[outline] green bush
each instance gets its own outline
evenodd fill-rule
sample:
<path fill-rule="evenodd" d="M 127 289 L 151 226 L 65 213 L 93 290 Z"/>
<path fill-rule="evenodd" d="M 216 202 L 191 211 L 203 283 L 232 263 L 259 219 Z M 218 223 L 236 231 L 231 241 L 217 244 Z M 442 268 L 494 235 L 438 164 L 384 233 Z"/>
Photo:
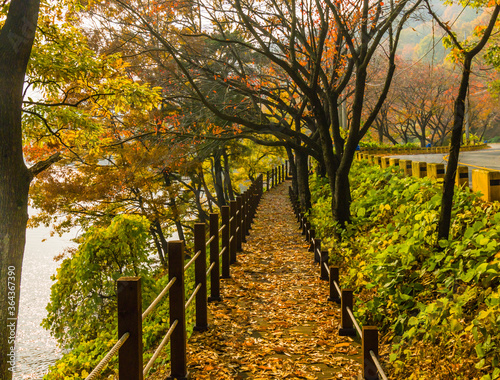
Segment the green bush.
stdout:
<path fill-rule="evenodd" d="M 500 231 L 500 203 L 487 204 L 468 189 L 457 189 L 455 196 L 451 239 L 436 243 L 442 188 L 435 180 L 406 177 L 396 168 L 382 169 L 355 162 L 351 172 L 353 222 L 344 231 L 340 231 L 330 216 L 331 197 L 324 179 L 315 178 L 311 181 L 313 197 L 312 223 L 330 249 L 330 260 L 341 265 L 345 274 L 341 281 L 344 285 L 358 290 L 356 314 L 364 324 L 373 324 L 382 329 L 384 340 L 390 348 L 390 362 L 393 378 L 425 379 L 494 379 L 500 377 L 500 294 L 498 288 L 500 281 L 500 255 L 499 251 Z M 436 375 L 436 368 L 443 368 L 440 373 Z"/>
<path fill-rule="evenodd" d="M 149 250 L 149 222 L 143 217 L 135 215 L 121 215 L 114 218 L 107 228 L 92 227 L 81 237 L 78 248 L 68 253 L 58 269 L 51 290 L 50 302 L 47 307 L 48 314 L 42 325 L 47 328 L 65 350 L 63 357 L 52 367 L 45 378 L 52 380 L 84 379 L 118 339 L 117 324 L 117 314 L 116 280 L 123 276 L 141 276 L 142 282 L 143 310 L 147 306 L 168 282 L 168 276 L 164 276 L 152 267 L 151 254 Z M 147 318 L 143 327 L 143 340 L 145 351 L 160 341 L 169 327 L 168 302 L 161 302 L 152 315 Z M 103 372 L 104 377 L 111 376 L 116 373 L 116 355 Z"/>

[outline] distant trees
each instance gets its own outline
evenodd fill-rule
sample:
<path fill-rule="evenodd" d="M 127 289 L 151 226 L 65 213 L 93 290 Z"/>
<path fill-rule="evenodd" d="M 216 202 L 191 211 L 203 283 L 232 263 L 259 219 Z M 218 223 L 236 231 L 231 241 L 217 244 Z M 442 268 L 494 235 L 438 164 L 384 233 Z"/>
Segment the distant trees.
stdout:
<path fill-rule="evenodd" d="M 430 144 L 434 147 L 448 144 L 452 128 L 454 95 L 457 89 L 458 70 L 451 63 L 444 63 L 439 65 L 424 62 L 398 61 L 398 68 L 393 81 L 393 85 L 381 110 L 375 121 L 374 128 L 381 143 L 385 141 L 394 144 L 403 144 L 417 140 L 422 147 Z M 468 118 L 471 132 L 481 138 L 487 129 L 493 125 L 498 114 L 494 107 L 495 101 L 488 88 L 490 82 L 495 76 L 490 74 L 486 79 L 474 74 L 471 78 L 471 90 L 468 99 Z M 366 99 L 368 103 L 372 102 L 372 93 L 376 92 L 380 79 L 374 76 L 368 90 Z"/>
<path fill-rule="evenodd" d="M 486 26 L 480 29 L 477 34 L 472 40 L 460 41 L 447 23 L 439 18 L 433 11 L 429 4 L 428 0 L 425 0 L 429 12 L 440 26 L 448 35 L 447 41 L 462 69 L 459 87 L 454 101 L 453 124 L 450 142 L 450 152 L 443 187 L 443 192 L 438 230 L 438 239 L 448 239 L 450 230 L 456 172 L 457 168 L 465 116 L 466 101 L 469 85 L 473 60 L 481 51 L 486 45 L 495 27 L 500 10 L 500 5 L 495 3 Z"/>

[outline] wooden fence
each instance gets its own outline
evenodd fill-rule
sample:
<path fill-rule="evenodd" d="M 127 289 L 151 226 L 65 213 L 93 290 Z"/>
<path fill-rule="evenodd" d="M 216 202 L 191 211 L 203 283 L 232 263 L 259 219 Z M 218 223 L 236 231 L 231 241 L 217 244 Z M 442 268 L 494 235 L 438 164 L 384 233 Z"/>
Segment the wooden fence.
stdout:
<path fill-rule="evenodd" d="M 220 278 L 230 278 L 230 265 L 237 261 L 237 252 L 242 251 L 242 245 L 248 234 L 264 189 L 263 175 L 260 175 L 249 188 L 234 200 L 229 202 L 229 206 L 222 206 L 220 210 L 221 221 L 219 225 L 219 213 L 210 213 L 208 241 L 205 223 L 196 223 L 194 227 L 194 256 L 185 264 L 184 241 L 168 241 L 168 274 L 169 282 L 147 309 L 142 313 L 141 279 L 137 277 L 123 277 L 117 280 L 118 313 L 118 340 L 85 380 L 94 380 L 114 356 L 118 354 L 118 375 L 120 380 L 141 380 L 145 378 L 165 345 L 170 342 L 170 357 L 171 371 L 169 379 L 188 379 L 186 311 L 194 301 L 195 305 L 195 323 L 194 330 L 203 331 L 208 329 L 208 302 L 221 300 L 220 290 L 221 286 Z M 142 322 L 168 293 L 169 300 L 169 313 L 170 327 L 148 363 L 144 366 L 143 361 Z M 284 181 L 288 165 L 281 165 L 267 172 L 265 189 L 269 190 Z M 195 268 L 195 289 L 186 302 L 185 295 L 185 271 L 194 264 Z M 210 295 L 206 294 L 210 278 Z M 207 257 L 207 248 L 209 248 L 209 261 Z M 210 263 L 207 269 L 207 261 Z"/>
<path fill-rule="evenodd" d="M 330 266 L 328 251 L 321 249 L 321 239 L 316 236 L 316 232 L 302 211 L 296 195 L 290 186 L 289 191 L 290 200 L 296 217 L 306 241 L 310 243 L 309 251 L 313 253 L 313 259 L 320 267 L 320 277 L 322 280 L 329 281 L 329 291 L 328 300 L 341 304 L 341 323 L 339 331 L 339 335 L 343 336 L 360 337 L 362 344 L 362 378 L 366 380 L 378 380 L 379 376 L 384 380 L 388 379 L 379 361 L 378 343 L 378 329 L 374 326 L 366 326 L 360 327 L 353 314 L 354 306 L 352 289 L 341 289 L 339 272 L 340 268 L 337 266 Z"/>

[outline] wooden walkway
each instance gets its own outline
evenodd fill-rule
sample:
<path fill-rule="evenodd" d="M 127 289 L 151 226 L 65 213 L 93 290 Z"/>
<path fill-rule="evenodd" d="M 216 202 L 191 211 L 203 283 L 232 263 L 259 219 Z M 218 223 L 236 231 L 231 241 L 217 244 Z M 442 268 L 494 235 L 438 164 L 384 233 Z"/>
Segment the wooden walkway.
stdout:
<path fill-rule="evenodd" d="M 275 188 L 264 194 L 252 229 L 242 252 L 238 253 L 237 262 L 231 266 L 231 278 L 222 280 L 221 289 L 223 301 L 209 304 L 209 330 L 202 333 L 194 332 L 188 343 L 188 367 L 190 378 L 196 379 L 356 379 L 361 370 L 360 346 L 347 337 L 338 337 L 338 331 L 340 318 L 338 305 L 327 301 L 328 283 L 319 279 L 319 267 L 313 263 L 312 253 L 307 252 L 307 246 L 294 218 L 288 197 L 288 181 Z"/>

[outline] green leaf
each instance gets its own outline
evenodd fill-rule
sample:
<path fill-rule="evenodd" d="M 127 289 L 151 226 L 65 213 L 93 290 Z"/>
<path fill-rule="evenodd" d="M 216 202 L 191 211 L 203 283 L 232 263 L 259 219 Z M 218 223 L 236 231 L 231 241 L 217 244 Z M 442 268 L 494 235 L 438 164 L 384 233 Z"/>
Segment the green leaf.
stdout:
<path fill-rule="evenodd" d="M 476 274 L 476 270 L 474 269 L 470 269 L 465 273 L 460 276 L 460 278 L 461 280 L 467 283 L 471 281 L 475 276 Z"/>
<path fill-rule="evenodd" d="M 488 263 L 483 263 L 479 265 L 476 269 L 476 274 L 479 275 L 483 274 L 486 270 L 488 266 Z"/>

